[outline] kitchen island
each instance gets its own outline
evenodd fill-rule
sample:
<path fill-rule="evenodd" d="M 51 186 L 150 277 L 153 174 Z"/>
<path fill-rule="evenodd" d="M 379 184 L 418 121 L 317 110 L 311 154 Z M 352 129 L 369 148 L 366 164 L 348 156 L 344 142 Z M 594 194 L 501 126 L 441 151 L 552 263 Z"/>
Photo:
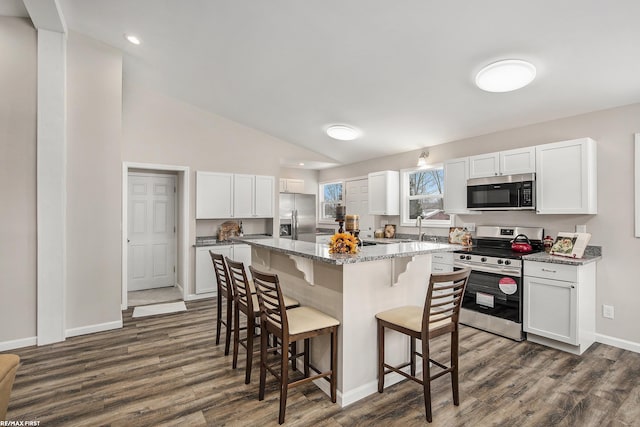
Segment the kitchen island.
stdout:
<path fill-rule="evenodd" d="M 252 266 L 259 270 L 277 274 L 284 293 L 300 301 L 302 305 L 311 306 L 340 320 L 338 339 L 338 373 L 337 377 L 338 403 L 343 407 L 377 391 L 377 343 L 375 313 L 403 305 L 422 305 L 426 294 L 428 279 L 431 272 L 431 253 L 452 252 L 460 247 L 456 245 L 416 241 L 363 247 L 358 254 L 329 254 L 328 245 L 285 239 L 243 239 L 252 249 Z M 387 336 L 386 361 L 398 364 L 409 359 L 408 341 L 398 333 Z M 327 337 L 320 337 L 312 345 L 311 361 L 322 369 L 329 366 L 329 342 Z M 404 379 L 400 375 L 387 375 L 386 386 Z M 327 382 L 319 380 L 315 383 L 328 394 L 330 388 Z"/>

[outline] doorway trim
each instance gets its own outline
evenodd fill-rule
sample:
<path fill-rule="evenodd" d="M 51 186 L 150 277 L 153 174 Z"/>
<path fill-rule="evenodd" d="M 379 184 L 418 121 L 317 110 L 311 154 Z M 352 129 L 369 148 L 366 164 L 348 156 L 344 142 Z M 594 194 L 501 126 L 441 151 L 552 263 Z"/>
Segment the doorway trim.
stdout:
<path fill-rule="evenodd" d="M 178 177 L 179 193 L 176 201 L 179 214 L 178 225 L 179 234 L 178 238 L 177 265 L 178 269 L 177 284 L 181 289 L 184 301 L 185 299 L 189 282 L 189 249 L 188 245 L 189 239 L 189 213 L 190 199 L 189 186 L 190 168 L 186 166 L 180 166 L 132 162 L 123 162 L 122 177 L 122 216 L 121 220 L 122 226 L 122 275 L 121 279 L 122 287 L 121 309 L 125 310 L 128 306 L 127 290 L 128 286 L 128 247 L 127 243 L 128 225 L 128 175 L 131 169 L 154 171 L 172 171 L 177 172 Z"/>

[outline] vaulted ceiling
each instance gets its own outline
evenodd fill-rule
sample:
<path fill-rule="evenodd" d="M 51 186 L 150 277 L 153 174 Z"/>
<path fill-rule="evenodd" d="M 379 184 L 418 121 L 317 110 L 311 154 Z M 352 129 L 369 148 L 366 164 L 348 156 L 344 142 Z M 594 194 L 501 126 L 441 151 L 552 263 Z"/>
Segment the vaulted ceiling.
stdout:
<path fill-rule="evenodd" d="M 384 0 L 58 0 L 69 30 L 77 31 L 124 50 L 124 78 L 134 84 L 145 85 L 179 99 L 334 159 L 324 165 L 349 163 L 548 120 L 640 102 L 640 2 L 636 0 L 540 0 L 536 1 L 492 0 L 479 1 Z M 475 73 L 486 64 L 506 58 L 527 59 L 537 67 L 537 78 L 528 87 L 509 93 L 487 93 L 474 86 Z M 323 129 L 333 123 L 348 123 L 363 133 L 356 141 L 342 142 L 328 138 Z M 143 44 L 134 47 L 123 38 L 124 33 L 138 34 Z M 306 159 L 283 159 L 292 166 Z"/>

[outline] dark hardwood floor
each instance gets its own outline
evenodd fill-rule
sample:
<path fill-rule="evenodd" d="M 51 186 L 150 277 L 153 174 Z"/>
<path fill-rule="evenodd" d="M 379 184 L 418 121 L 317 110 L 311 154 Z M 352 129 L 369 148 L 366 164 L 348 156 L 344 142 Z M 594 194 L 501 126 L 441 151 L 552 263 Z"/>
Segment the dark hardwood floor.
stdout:
<path fill-rule="evenodd" d="M 214 300 L 187 302 L 188 312 L 134 319 L 130 310 L 124 312 L 124 329 L 67 339 L 64 343 L 14 350 L 23 359 L 15 383 L 7 415 L 9 420 L 39 420 L 41 426 L 159 426 L 170 425 L 193 426 L 251 426 L 278 425 L 278 392 L 271 376 L 264 402 L 257 401 L 258 371 L 256 360 L 251 384 L 244 385 L 244 353 L 240 354 L 239 369 L 231 370 L 231 356 L 224 356 L 224 345 L 214 345 Z M 442 377 L 433 383 L 433 426 L 618 426 L 640 425 L 640 354 L 596 343 L 581 358 L 526 342 L 518 343 L 464 326 L 461 332 L 461 405 L 453 407 L 449 377 Z M 331 403 L 329 398 L 312 384 L 294 388 L 289 394 L 286 425 L 303 426 L 426 426 L 421 386 L 405 380 L 344 409 Z M 435 353 L 443 353 L 448 345 L 446 339 L 435 343 Z"/>

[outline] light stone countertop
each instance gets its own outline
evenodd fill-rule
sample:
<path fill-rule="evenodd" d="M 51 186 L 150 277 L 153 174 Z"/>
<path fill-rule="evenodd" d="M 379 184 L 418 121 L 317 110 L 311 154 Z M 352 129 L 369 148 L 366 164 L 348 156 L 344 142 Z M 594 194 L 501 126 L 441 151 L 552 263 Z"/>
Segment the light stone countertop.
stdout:
<path fill-rule="evenodd" d="M 572 265 L 576 266 L 583 265 L 600 260 L 603 256 L 596 254 L 589 254 L 585 252 L 583 258 L 573 258 L 562 256 L 555 255 L 551 255 L 545 252 L 541 252 L 528 255 L 524 255 L 523 258 L 524 261 L 529 261 L 542 262 L 556 264 L 561 264 Z"/>
<path fill-rule="evenodd" d="M 260 248 L 264 248 L 283 253 L 302 257 L 330 264 L 339 265 L 394 258 L 428 254 L 442 252 L 452 252 L 459 249 L 460 245 L 453 245 L 444 243 L 422 242 L 415 241 L 411 242 L 383 244 L 361 247 L 358 254 L 330 254 L 328 245 L 287 239 L 270 239 L 242 239 L 241 242 Z"/>

